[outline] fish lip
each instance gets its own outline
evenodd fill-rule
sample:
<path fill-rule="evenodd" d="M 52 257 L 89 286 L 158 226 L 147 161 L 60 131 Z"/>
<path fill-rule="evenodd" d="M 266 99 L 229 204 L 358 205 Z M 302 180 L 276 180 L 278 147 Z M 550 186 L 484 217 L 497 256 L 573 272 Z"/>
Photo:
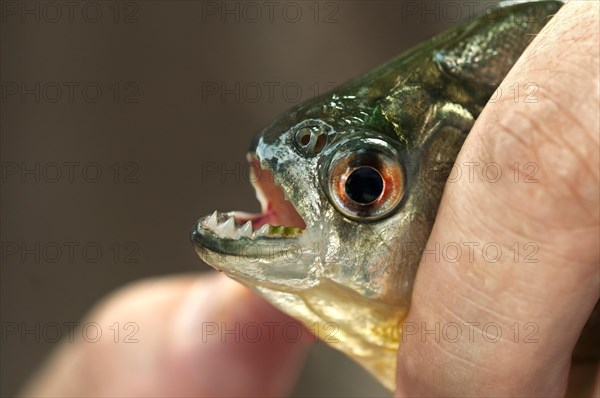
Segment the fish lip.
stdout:
<path fill-rule="evenodd" d="M 225 213 L 214 212 L 222 221 L 224 216 L 234 217 L 236 227 L 244 222 L 252 221 L 253 236 L 259 228 L 254 228 L 254 221 L 258 221 L 259 227 L 267 224 L 272 225 L 268 221 L 276 221 L 280 219 L 277 212 L 292 212 L 292 223 L 280 224 L 286 227 L 287 234 L 270 233 L 266 235 L 249 237 L 225 237 L 206 227 L 206 222 L 212 215 L 203 216 L 195 223 L 191 231 L 190 238 L 199 256 L 215 268 L 220 269 L 214 261 L 206 261 L 209 256 L 216 255 L 248 256 L 248 253 L 242 253 L 247 249 L 251 249 L 253 245 L 272 244 L 275 252 L 285 252 L 287 244 L 296 244 L 308 228 L 304 220 L 291 201 L 286 198 L 287 205 L 283 206 L 281 198 L 268 197 L 273 194 L 283 193 L 283 188 L 275 182 L 274 173 L 266 164 L 262 162 L 255 151 L 251 150 L 247 155 L 247 160 L 251 166 L 250 181 L 255 189 L 257 198 L 261 204 L 261 213 L 252 214 L 234 211 Z M 263 180 L 262 175 L 257 177 L 257 172 L 267 173 L 271 176 L 268 181 Z M 279 208 L 271 208 L 273 202 L 279 204 Z M 275 227 L 279 227 L 279 223 L 271 226 L 271 231 Z M 257 256 L 250 256 L 254 259 L 260 258 Z M 273 250 L 269 255 L 273 256 Z"/>
<path fill-rule="evenodd" d="M 191 240 L 194 245 L 196 250 L 201 257 L 212 254 L 225 255 L 243 255 L 243 250 L 253 245 L 259 244 L 284 242 L 289 243 L 298 241 L 298 237 L 272 236 L 274 237 L 265 236 L 254 239 L 243 237 L 236 239 L 220 237 L 211 231 L 200 227 L 203 221 L 207 217 L 203 217 L 193 226 L 190 236 Z"/>

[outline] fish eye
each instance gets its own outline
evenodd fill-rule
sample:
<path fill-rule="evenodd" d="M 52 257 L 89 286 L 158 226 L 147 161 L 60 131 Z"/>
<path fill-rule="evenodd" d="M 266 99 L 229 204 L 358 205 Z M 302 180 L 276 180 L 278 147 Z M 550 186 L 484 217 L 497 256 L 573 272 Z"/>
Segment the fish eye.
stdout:
<path fill-rule="evenodd" d="M 384 187 L 384 183 L 383 178 L 377 170 L 369 166 L 361 166 L 350 172 L 345 184 L 345 191 L 347 196 L 354 201 L 361 204 L 368 204 L 374 202 L 383 193 Z"/>
<path fill-rule="evenodd" d="M 345 216 L 356 221 L 374 221 L 383 218 L 391 213 L 399 204 L 403 196 L 405 187 L 404 168 L 399 156 L 389 145 L 382 140 L 371 139 L 367 146 L 359 144 L 349 145 L 337 151 L 330 162 L 328 168 L 326 191 L 329 197 L 337 210 Z"/>

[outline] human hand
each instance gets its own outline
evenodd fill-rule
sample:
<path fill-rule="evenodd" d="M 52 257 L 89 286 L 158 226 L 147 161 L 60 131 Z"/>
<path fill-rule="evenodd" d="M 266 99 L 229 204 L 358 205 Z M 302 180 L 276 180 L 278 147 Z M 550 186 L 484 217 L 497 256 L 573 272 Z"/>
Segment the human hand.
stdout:
<path fill-rule="evenodd" d="M 417 325 L 420 333 L 403 336 L 398 359 L 398 396 L 562 396 L 565 392 L 573 347 L 599 297 L 599 168 L 599 8 L 597 2 L 572 2 L 564 6 L 529 47 L 500 86 L 504 94 L 498 102 L 489 104 L 478 119 L 459 155 L 456 163 L 477 162 L 481 165 L 496 162 L 505 174 L 495 184 L 485 180 L 479 167 L 472 182 L 465 176 L 447 185 L 428 247 L 435 244 L 479 242 L 472 259 L 464 253 L 457 262 L 436 262 L 432 255 L 423 257 L 415 283 L 411 308 L 405 324 Z M 449 338 L 436 339 L 423 335 L 424 329 L 476 322 L 474 339 L 467 336 L 468 328 L 463 327 L 463 337 L 454 342 L 456 330 L 447 328 Z M 515 100 L 509 87 L 517 82 L 521 85 L 532 81 L 538 88 L 538 103 L 524 103 L 526 92 Z M 486 262 L 480 250 L 485 242 L 497 242 L 503 253 L 512 253 L 495 263 Z M 522 169 L 528 162 L 538 166 L 537 183 L 522 183 L 532 169 Z M 520 164 L 520 183 L 516 183 L 508 167 L 516 162 Z M 488 341 L 482 338 L 482 326 L 495 323 Z M 537 248 L 534 258 L 539 262 L 524 262 L 524 257 L 532 253 Z M 516 241 L 521 251 L 516 260 L 513 256 Z M 497 342 L 493 341 L 499 329 L 503 334 Z M 534 330 L 534 339 L 525 339 Z"/>

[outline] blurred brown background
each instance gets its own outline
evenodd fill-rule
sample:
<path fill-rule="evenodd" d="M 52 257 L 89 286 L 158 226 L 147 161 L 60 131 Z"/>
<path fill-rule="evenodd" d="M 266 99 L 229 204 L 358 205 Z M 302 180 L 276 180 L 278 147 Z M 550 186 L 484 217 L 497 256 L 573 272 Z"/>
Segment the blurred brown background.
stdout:
<path fill-rule="evenodd" d="M 263 2 L 169 1 L 77 2 L 1 1 L 1 197 L 1 396 L 13 396 L 57 343 L 43 336 L 10 334 L 11 326 L 77 322 L 98 299 L 127 282 L 150 276 L 186 272 L 213 272 L 195 256 L 187 235 L 196 218 L 215 209 L 260 210 L 243 172 L 221 175 L 219 171 L 243 166 L 246 150 L 254 134 L 288 108 L 368 70 L 434 34 L 489 7 L 487 2 L 324 1 L 275 2 L 272 9 Z M 385 396 L 385 391 L 355 363 L 320 343 L 313 349 L 293 396 Z M 206 174 L 207 166 L 216 168 L 216 174 Z"/>

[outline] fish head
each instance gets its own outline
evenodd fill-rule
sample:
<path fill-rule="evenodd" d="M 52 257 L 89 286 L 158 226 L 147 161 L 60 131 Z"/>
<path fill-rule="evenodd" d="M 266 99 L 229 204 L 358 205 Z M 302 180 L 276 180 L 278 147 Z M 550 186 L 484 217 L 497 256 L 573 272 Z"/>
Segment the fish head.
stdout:
<path fill-rule="evenodd" d="M 402 206 L 410 179 L 406 171 L 406 150 L 391 128 L 378 128 L 379 121 L 372 119 L 373 104 L 355 95 L 340 96 L 334 93 L 321 100 L 300 106 L 284 115 L 262 131 L 255 139 L 248 154 L 252 183 L 262 207 L 260 215 L 239 212 L 217 213 L 199 220 L 192 234 L 199 255 L 211 265 L 247 285 L 288 292 L 308 291 L 325 282 L 332 288 L 368 300 L 397 304 L 406 298 L 410 285 L 401 281 L 411 280 L 416 256 L 398 264 L 393 257 L 398 257 L 398 241 L 406 237 L 401 231 L 416 231 L 413 224 L 418 217 L 406 215 L 412 210 Z"/>
<path fill-rule="evenodd" d="M 328 283 L 328 291 L 341 291 L 367 305 L 381 304 L 403 309 L 408 305 L 415 275 L 438 209 L 444 187 L 460 148 L 474 121 L 511 67 L 530 41 L 562 3 L 556 0 L 506 6 L 418 46 L 383 65 L 321 96 L 294 107 L 265 128 L 253 141 L 248 156 L 253 184 L 262 207 L 260 215 L 237 212 L 215 213 L 199 220 L 191 233 L 197 252 L 208 264 L 249 286 L 294 294 Z"/>

